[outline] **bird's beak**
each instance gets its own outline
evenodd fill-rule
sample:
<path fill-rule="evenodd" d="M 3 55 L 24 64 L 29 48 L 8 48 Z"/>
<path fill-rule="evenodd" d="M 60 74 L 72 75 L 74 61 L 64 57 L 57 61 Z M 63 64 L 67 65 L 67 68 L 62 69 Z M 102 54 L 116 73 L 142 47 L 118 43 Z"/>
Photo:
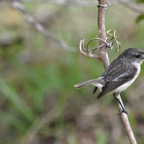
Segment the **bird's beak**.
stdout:
<path fill-rule="evenodd" d="M 141 56 L 142 59 L 144 59 L 144 51 L 142 51 Z"/>

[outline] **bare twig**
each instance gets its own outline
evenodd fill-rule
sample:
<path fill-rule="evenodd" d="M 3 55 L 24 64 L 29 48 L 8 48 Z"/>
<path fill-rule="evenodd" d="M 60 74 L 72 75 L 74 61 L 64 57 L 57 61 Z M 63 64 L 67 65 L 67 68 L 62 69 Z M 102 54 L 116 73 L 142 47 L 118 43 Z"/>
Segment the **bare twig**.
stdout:
<path fill-rule="evenodd" d="M 78 0 L 22 0 L 25 2 L 35 2 L 39 3 L 44 2 L 48 2 L 59 5 L 66 5 L 70 6 L 85 7 L 93 7 L 98 3 L 94 0 L 93 1 L 91 0 L 92 1 Z"/>
<path fill-rule="evenodd" d="M 39 31 L 45 36 L 52 41 L 56 43 L 65 50 L 72 52 L 76 52 L 76 51 L 75 49 L 68 46 L 65 42 L 61 40 L 56 37 L 44 27 L 40 24 L 28 13 L 27 12 L 27 11 L 24 5 L 18 0 L 12 0 L 11 2 L 13 7 L 17 9 L 22 13 L 24 14 L 26 20 L 31 24 Z"/>
<path fill-rule="evenodd" d="M 98 7 L 98 34 L 100 38 L 104 40 L 106 39 L 105 24 L 105 9 L 102 7 Z M 120 114 L 121 119 L 127 134 L 130 142 L 132 144 L 137 144 L 136 140 L 133 133 L 132 129 L 129 122 L 127 114 L 123 113 Z M 103 64 L 105 68 L 106 69 L 107 69 L 110 63 L 109 60 L 108 55 L 106 49 L 106 47 L 104 46 L 100 49 L 99 58 Z M 105 5 L 106 4 L 106 0 L 99 0 L 99 4 L 101 5 Z M 121 113 L 122 108 L 122 107 L 118 101 L 117 102 L 118 108 Z M 122 100 L 120 96 L 120 95 L 116 98 L 120 99 L 118 100 L 121 101 L 122 105 L 123 104 Z M 99 44 L 101 45 L 102 43 L 100 40 Z"/>
<path fill-rule="evenodd" d="M 95 1 L 90 1 L 76 0 L 59 0 L 61 1 L 57 0 L 49 0 L 52 2 L 56 4 L 63 5 L 77 6 L 80 7 L 91 7 L 97 4 L 96 3 Z"/>
<path fill-rule="evenodd" d="M 130 2 L 126 2 L 125 0 L 118 0 L 119 2 L 120 3 L 134 11 L 140 13 L 144 13 L 144 4 L 138 4 Z"/>

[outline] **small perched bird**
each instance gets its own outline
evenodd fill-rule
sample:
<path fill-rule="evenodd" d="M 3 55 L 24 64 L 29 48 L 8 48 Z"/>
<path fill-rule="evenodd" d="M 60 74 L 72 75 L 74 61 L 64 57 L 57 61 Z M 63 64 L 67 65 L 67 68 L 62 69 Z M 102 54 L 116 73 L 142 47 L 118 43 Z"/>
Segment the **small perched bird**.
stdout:
<path fill-rule="evenodd" d="M 125 90 L 133 83 L 138 76 L 140 72 L 141 68 L 141 65 L 144 60 L 144 51 L 140 49 L 136 48 L 128 48 L 122 53 L 112 62 L 108 68 L 100 77 L 96 79 L 93 79 L 83 82 L 73 85 L 77 88 L 80 88 L 91 85 L 95 86 L 93 93 L 94 93 L 97 91 L 98 87 L 101 91 L 97 97 L 98 99 L 109 93 L 113 93 L 116 95 Z M 123 105 L 120 102 L 121 106 Z"/>

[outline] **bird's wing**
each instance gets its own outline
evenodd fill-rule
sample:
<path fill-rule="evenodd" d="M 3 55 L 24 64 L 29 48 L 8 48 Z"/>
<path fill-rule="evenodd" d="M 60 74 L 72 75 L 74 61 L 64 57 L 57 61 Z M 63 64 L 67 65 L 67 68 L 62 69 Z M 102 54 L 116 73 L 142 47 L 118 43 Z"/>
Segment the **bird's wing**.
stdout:
<path fill-rule="evenodd" d="M 137 71 L 137 69 L 132 65 L 126 61 L 123 61 L 123 59 L 121 63 L 121 60 L 117 61 L 117 60 L 113 62 L 108 69 L 103 75 L 105 77 L 105 81 L 106 81 L 105 85 L 102 89 L 102 91 L 98 96 L 97 98 L 99 98 L 114 90 L 120 86 L 124 84 L 130 80 L 133 79 Z"/>

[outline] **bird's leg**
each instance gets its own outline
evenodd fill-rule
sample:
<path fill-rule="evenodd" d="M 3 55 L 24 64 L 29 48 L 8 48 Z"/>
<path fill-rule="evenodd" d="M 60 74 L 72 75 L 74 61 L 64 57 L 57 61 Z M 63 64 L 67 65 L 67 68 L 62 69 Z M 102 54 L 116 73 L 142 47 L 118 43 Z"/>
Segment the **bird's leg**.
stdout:
<path fill-rule="evenodd" d="M 127 114 L 127 112 L 124 106 L 118 97 L 119 93 L 114 93 L 114 96 L 116 100 L 117 100 L 120 105 L 122 109 L 120 113 L 119 114 L 119 115 L 124 112 L 125 113 Z"/>

